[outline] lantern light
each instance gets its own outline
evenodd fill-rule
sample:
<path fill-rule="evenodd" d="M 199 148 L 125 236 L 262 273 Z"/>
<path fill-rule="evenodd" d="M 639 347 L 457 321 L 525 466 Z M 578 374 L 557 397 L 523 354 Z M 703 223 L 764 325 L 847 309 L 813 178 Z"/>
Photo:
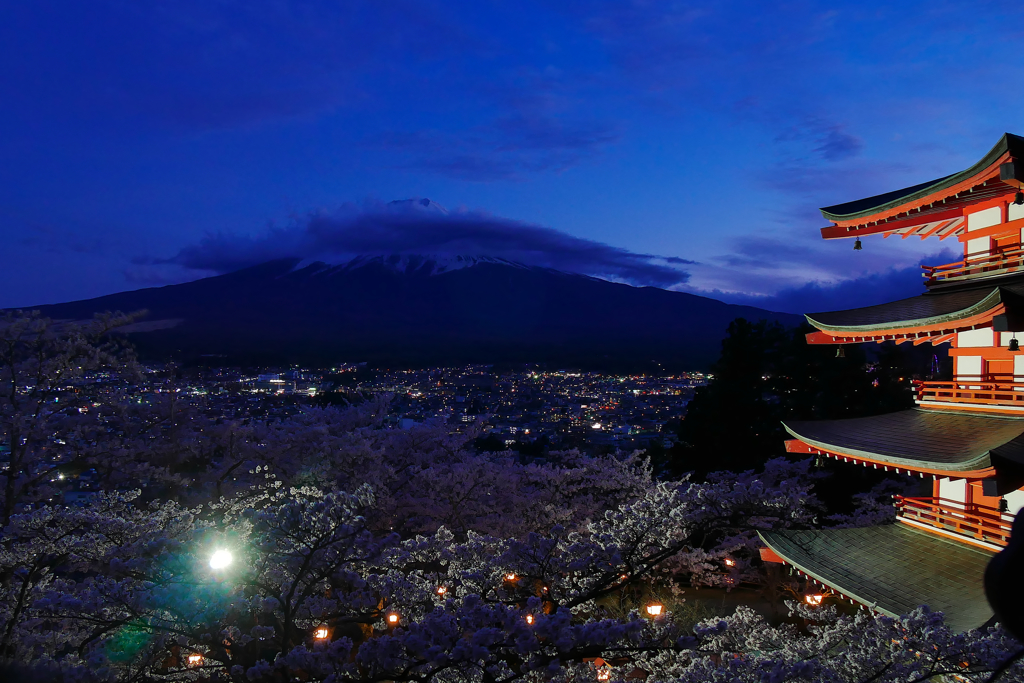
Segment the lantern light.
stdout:
<path fill-rule="evenodd" d="M 732 567 L 736 564 L 735 560 L 734 560 L 730 558 L 726 558 L 724 561 L 726 566 Z"/>
<path fill-rule="evenodd" d="M 316 628 L 314 632 L 314 638 L 318 640 L 322 640 L 327 639 L 329 635 L 329 629 L 325 626 L 321 626 Z"/>
<path fill-rule="evenodd" d="M 516 580 L 517 578 L 516 574 L 510 572 L 505 575 L 505 577 L 506 581 L 510 581 L 511 582 Z"/>
<path fill-rule="evenodd" d="M 225 568 L 231 564 L 233 558 L 231 552 L 225 549 L 219 549 L 214 552 L 209 561 L 209 564 L 211 568 L 216 570 Z"/>
<path fill-rule="evenodd" d="M 188 655 L 187 660 L 188 666 L 193 667 L 197 667 L 202 665 L 203 661 L 203 655 L 198 653 L 195 653 Z"/>
<path fill-rule="evenodd" d="M 658 616 L 662 613 L 663 609 L 663 605 L 659 603 L 651 603 L 646 606 L 646 610 L 649 615 L 654 616 Z"/>
<path fill-rule="evenodd" d="M 608 667 L 600 667 L 597 672 L 597 680 L 604 681 L 609 680 L 610 676 L 610 672 Z"/>
<path fill-rule="evenodd" d="M 805 602 L 810 605 L 814 606 L 821 605 L 824 597 L 822 594 L 811 594 L 805 596 Z"/>
<path fill-rule="evenodd" d="M 399 622 L 399 614 L 392 612 L 387 615 L 387 622 L 393 626 Z"/>
<path fill-rule="evenodd" d="M 527 624 L 532 625 L 534 622 L 534 616 L 531 614 L 529 614 L 525 616 L 525 620 Z"/>
<path fill-rule="evenodd" d="M 436 590 L 436 592 L 439 596 L 443 596 L 447 592 L 447 588 L 444 586 L 438 586 Z"/>

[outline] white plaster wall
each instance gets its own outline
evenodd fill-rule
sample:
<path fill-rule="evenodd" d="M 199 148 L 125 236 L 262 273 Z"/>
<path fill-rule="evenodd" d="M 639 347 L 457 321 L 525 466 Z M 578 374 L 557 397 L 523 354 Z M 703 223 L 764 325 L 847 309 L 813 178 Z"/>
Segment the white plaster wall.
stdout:
<path fill-rule="evenodd" d="M 994 333 L 991 327 L 980 329 L 970 330 L 958 333 L 957 338 L 957 346 L 960 348 L 985 347 L 992 347 L 994 340 Z"/>
<path fill-rule="evenodd" d="M 1002 208 L 997 206 L 970 214 L 967 218 L 967 233 L 999 224 L 1001 221 Z"/>
<path fill-rule="evenodd" d="M 1024 218 L 1024 205 L 1019 205 L 1010 203 L 1008 209 L 1008 220 L 1015 220 L 1019 218 Z"/>
<path fill-rule="evenodd" d="M 938 480 L 939 486 L 939 497 L 951 501 L 961 503 L 965 503 L 967 499 L 967 493 L 968 483 L 966 479 L 962 479 L 952 480 L 948 478 L 942 478 Z"/>
<path fill-rule="evenodd" d="M 967 233 L 1000 224 L 1002 216 L 1002 211 L 1001 207 L 993 207 L 971 214 L 967 218 L 967 227 L 966 229 Z M 976 239 L 968 240 L 966 244 L 966 254 L 977 256 L 981 252 L 988 252 L 990 249 L 990 238 L 986 237 Z"/>
<path fill-rule="evenodd" d="M 982 373 L 982 356 L 957 356 L 955 366 L 955 376 L 958 381 L 980 381 Z"/>
<path fill-rule="evenodd" d="M 1002 497 L 1006 502 L 1008 507 L 1007 514 L 1014 515 L 1024 506 L 1024 490 L 1018 490 L 1005 495 Z"/>

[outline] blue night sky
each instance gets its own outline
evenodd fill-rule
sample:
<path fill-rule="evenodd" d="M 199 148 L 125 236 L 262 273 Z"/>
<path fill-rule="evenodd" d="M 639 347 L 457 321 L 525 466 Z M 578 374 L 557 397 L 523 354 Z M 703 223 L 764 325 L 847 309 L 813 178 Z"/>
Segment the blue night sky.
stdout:
<path fill-rule="evenodd" d="M 1006 131 L 1024 133 L 1024 92 L 1018 67 L 1023 9 L 1006 2 L 602 2 L 598 0 L 440 2 L 124 1 L 58 2 L 35 0 L 0 4 L 0 306 L 28 306 L 190 280 L 280 255 L 339 260 L 362 252 L 480 253 L 794 311 L 866 304 L 917 293 L 918 263 L 954 260 L 949 242 L 868 238 L 861 253 L 848 241 L 823 242 L 819 207 L 903 187 L 961 170 L 978 160 Z M 391 200 L 423 197 L 448 208 L 449 214 L 417 205 L 387 206 Z"/>

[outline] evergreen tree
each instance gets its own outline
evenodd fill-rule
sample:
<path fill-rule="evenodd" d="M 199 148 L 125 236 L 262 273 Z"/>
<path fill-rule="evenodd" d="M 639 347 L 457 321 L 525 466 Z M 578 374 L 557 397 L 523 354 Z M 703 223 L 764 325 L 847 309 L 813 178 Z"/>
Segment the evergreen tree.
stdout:
<path fill-rule="evenodd" d="M 870 359 L 866 345 L 835 346 L 807 344 L 806 334 L 814 330 L 806 325 L 791 330 L 767 321 L 753 322 L 740 318 L 730 324 L 719 361 L 712 368 L 713 379 L 705 386 L 698 388 L 678 429 L 680 443 L 665 454 L 663 462 L 656 463 L 665 475 L 693 471 L 699 477 L 716 470 L 740 471 L 757 468 L 768 459 L 784 453 L 784 441 L 790 437 L 783 427 L 783 421 L 851 418 L 881 414 L 913 407 L 912 377 L 923 375 L 927 364 L 919 350 L 916 354 L 892 345 L 869 349 L 876 358 Z"/>

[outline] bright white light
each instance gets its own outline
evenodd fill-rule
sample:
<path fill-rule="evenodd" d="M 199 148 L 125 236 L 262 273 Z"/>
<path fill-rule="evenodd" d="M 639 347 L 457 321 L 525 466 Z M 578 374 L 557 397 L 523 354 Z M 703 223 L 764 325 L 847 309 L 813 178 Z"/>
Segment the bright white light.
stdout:
<path fill-rule="evenodd" d="M 222 569 L 230 565 L 233 559 L 231 554 L 228 550 L 222 549 L 214 552 L 210 559 L 210 567 L 214 569 Z"/>

